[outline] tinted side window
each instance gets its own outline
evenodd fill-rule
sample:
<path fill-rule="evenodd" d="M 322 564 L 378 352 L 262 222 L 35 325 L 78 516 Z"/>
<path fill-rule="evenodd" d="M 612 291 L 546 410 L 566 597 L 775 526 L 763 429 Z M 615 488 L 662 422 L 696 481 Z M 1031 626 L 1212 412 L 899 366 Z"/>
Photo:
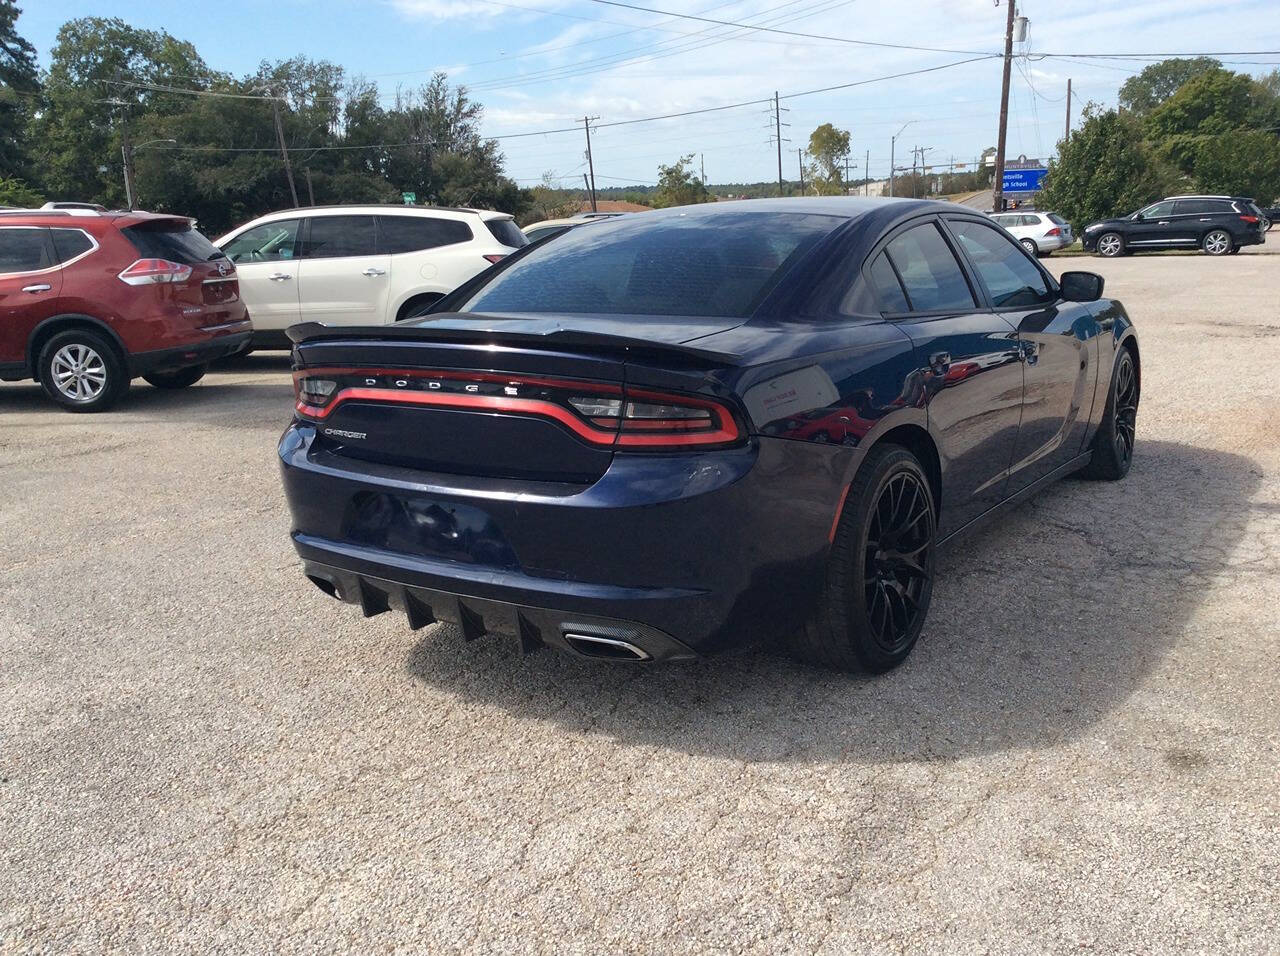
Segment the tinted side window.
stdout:
<path fill-rule="evenodd" d="M 960 266 L 936 225 L 931 223 L 909 229 L 889 242 L 886 250 L 902 281 L 912 311 L 924 311 L 975 308 L 976 303 Z"/>
<path fill-rule="evenodd" d="M 50 232 L 53 240 L 57 259 L 60 263 L 65 263 L 83 254 L 93 248 L 93 241 L 81 230 L 53 228 Z"/>
<path fill-rule="evenodd" d="M 224 253 L 235 262 L 252 262 L 290 260 L 297 257 L 297 237 L 300 220 L 293 219 L 267 223 L 247 230 L 228 242 L 223 249 Z"/>
<path fill-rule="evenodd" d="M 310 219 L 310 231 L 302 253 L 304 258 L 325 258 L 367 256 L 377 254 L 375 220 L 373 216 L 317 216 Z"/>
<path fill-rule="evenodd" d="M 378 216 L 378 252 L 395 254 L 416 251 L 469 241 L 474 237 L 470 228 L 465 222 L 411 215 Z M 316 223 L 321 220 L 313 220 L 313 236 Z"/>
<path fill-rule="evenodd" d="M 48 250 L 45 230 L 41 228 L 2 228 L 0 232 L 0 273 L 15 273 L 41 270 L 53 266 Z"/>
<path fill-rule="evenodd" d="M 951 227 L 989 292 L 995 307 L 1031 306 L 1043 304 L 1055 297 L 1044 276 L 1019 246 L 1005 235 L 981 223 L 971 221 L 951 220 Z"/>
<path fill-rule="evenodd" d="M 494 219 L 485 221 L 486 226 L 491 234 L 498 242 L 513 248 L 519 248 L 527 245 L 530 241 L 514 222 L 509 219 Z"/>
<path fill-rule="evenodd" d="M 885 253 L 881 252 L 874 260 L 869 271 L 876 298 L 883 312 L 905 312 L 909 310 L 907 299 L 897 276 Z"/>
<path fill-rule="evenodd" d="M 1167 217 L 1173 214 L 1174 206 L 1174 201 L 1161 201 L 1141 211 L 1145 219 L 1153 219 Z"/>

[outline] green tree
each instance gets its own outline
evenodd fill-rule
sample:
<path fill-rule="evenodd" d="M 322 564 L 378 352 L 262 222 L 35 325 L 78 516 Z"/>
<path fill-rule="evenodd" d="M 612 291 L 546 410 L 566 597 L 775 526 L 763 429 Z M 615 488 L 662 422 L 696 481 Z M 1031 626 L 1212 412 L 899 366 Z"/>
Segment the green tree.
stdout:
<path fill-rule="evenodd" d="M 850 132 L 834 127 L 830 122 L 817 127 L 810 135 L 808 153 L 814 162 L 808 167 L 809 175 L 820 195 L 836 195 L 845 193 L 844 172 L 844 162 L 850 148 Z"/>
<path fill-rule="evenodd" d="M 714 199 L 705 186 L 693 173 L 693 153 L 680 158 L 674 165 L 658 165 L 659 178 L 658 186 L 653 198 L 653 207 L 658 208 L 705 203 Z"/>
<path fill-rule="evenodd" d="M 1165 59 L 1147 66 L 1138 75 L 1131 77 L 1120 87 L 1118 101 L 1121 108 L 1140 115 L 1145 115 L 1163 103 L 1191 79 L 1211 70 L 1221 68 L 1220 61 L 1206 56 L 1186 59 L 1178 58 Z"/>
<path fill-rule="evenodd" d="M 34 47 L 16 32 L 16 20 L 22 11 L 10 0 L 0 0 L 0 175 L 29 174 L 30 164 L 25 145 L 25 129 L 31 109 L 40 88 Z"/>
<path fill-rule="evenodd" d="M 1194 177 L 1197 189 L 1206 193 L 1251 196 L 1264 205 L 1271 205 L 1280 195 L 1280 141 L 1273 132 L 1253 131 L 1203 139 L 1197 146 L 1194 158 Z"/>
<path fill-rule="evenodd" d="M 1037 199 L 1038 207 L 1056 211 L 1068 219 L 1078 234 L 1089 221 L 1129 212 L 1174 190 L 1178 177 L 1144 139 L 1142 125 L 1134 115 L 1104 109 L 1091 102 L 1083 111 L 1083 123 L 1072 134 L 1070 141 L 1059 143 L 1059 155 L 1049 163 L 1043 190 Z"/>
<path fill-rule="evenodd" d="M 580 202 L 577 193 L 562 189 L 558 186 L 554 171 L 548 170 L 543 173 L 540 184 L 529 191 L 530 204 L 523 217 L 522 225 L 527 225 L 533 222 L 570 217 L 579 210 Z"/>
<path fill-rule="evenodd" d="M 1273 125 L 1280 112 L 1276 107 L 1276 97 L 1262 84 L 1248 76 L 1219 68 L 1206 71 L 1189 80 L 1161 105 L 1151 112 L 1147 120 L 1148 135 L 1157 143 L 1162 154 L 1185 174 L 1194 175 L 1201 147 L 1206 137 L 1222 136 Z"/>
<path fill-rule="evenodd" d="M 21 179 L 0 177 L 0 207 L 7 206 L 11 207 L 34 208 L 39 207 L 45 201 L 43 196 Z"/>

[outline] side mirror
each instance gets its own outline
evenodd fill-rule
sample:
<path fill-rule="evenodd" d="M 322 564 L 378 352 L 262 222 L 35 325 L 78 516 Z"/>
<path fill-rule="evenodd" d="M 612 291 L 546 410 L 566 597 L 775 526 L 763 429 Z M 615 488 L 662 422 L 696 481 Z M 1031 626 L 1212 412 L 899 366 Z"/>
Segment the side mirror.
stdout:
<path fill-rule="evenodd" d="M 1134 216 L 1134 220 L 1140 222 L 1145 220 L 1145 216 L 1141 213 L 1136 213 Z"/>
<path fill-rule="evenodd" d="M 1062 274 L 1060 280 L 1060 286 L 1062 298 L 1067 301 L 1078 302 L 1089 302 L 1096 301 L 1102 297 L 1104 288 L 1104 278 L 1096 273 L 1081 271 L 1069 271 Z"/>

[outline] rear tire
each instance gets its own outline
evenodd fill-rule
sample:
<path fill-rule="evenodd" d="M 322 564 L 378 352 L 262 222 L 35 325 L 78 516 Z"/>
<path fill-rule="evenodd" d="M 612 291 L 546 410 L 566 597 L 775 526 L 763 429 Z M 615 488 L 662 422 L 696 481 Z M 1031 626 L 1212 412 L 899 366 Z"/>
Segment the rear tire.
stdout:
<path fill-rule="evenodd" d="M 1024 249 L 1033 257 L 1038 257 L 1039 253 L 1038 246 L 1034 240 L 1028 238 L 1020 240 L 1020 242 Z"/>
<path fill-rule="evenodd" d="M 1218 256 L 1230 254 L 1234 246 L 1231 236 L 1225 230 L 1215 229 L 1206 234 L 1202 241 L 1202 249 L 1211 256 Z"/>
<path fill-rule="evenodd" d="M 934 568 L 936 509 L 929 480 L 916 456 L 901 446 L 885 444 L 873 447 L 848 490 L 828 559 L 823 595 L 805 627 L 791 640 L 790 651 L 805 662 L 848 672 L 882 673 L 898 665 L 910 654 L 922 628 L 930 600 Z"/>
<path fill-rule="evenodd" d="M 1103 419 L 1099 426 L 1092 445 L 1093 456 L 1089 464 L 1079 472 L 1081 477 L 1094 480 L 1120 480 L 1126 476 L 1130 468 L 1136 440 L 1136 417 L 1140 392 L 1137 367 L 1132 354 L 1127 348 L 1122 348 L 1116 362 Z"/>
<path fill-rule="evenodd" d="M 151 372 L 143 375 L 144 379 L 154 387 L 162 389 L 180 389 L 189 387 L 199 381 L 206 373 L 209 366 L 205 363 L 172 370 Z"/>
<path fill-rule="evenodd" d="M 1109 258 L 1118 257 L 1125 253 L 1125 239 L 1119 233 L 1109 232 L 1099 236 L 1095 247 L 1098 255 Z"/>
<path fill-rule="evenodd" d="M 53 335 L 44 345 L 37 360 L 39 381 L 49 397 L 66 410 L 81 413 L 91 413 L 105 411 L 118 402 L 128 389 L 130 382 L 125 364 L 112 343 L 104 335 L 81 329 L 73 329 Z"/>

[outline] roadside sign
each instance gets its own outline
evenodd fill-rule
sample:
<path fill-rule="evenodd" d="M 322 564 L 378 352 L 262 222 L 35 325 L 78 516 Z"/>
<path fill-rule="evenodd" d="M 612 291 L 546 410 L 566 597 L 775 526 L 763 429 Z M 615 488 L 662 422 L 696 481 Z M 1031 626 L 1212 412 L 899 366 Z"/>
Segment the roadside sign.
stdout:
<path fill-rule="evenodd" d="M 416 193 L 414 192 L 407 191 L 402 193 L 403 204 L 408 205 L 414 205 L 416 202 Z"/>
<path fill-rule="evenodd" d="M 1003 193 L 1028 193 L 1040 190 L 1042 181 L 1047 169 L 1043 168 L 1021 169 L 1006 169 L 1003 174 L 1002 185 Z"/>

